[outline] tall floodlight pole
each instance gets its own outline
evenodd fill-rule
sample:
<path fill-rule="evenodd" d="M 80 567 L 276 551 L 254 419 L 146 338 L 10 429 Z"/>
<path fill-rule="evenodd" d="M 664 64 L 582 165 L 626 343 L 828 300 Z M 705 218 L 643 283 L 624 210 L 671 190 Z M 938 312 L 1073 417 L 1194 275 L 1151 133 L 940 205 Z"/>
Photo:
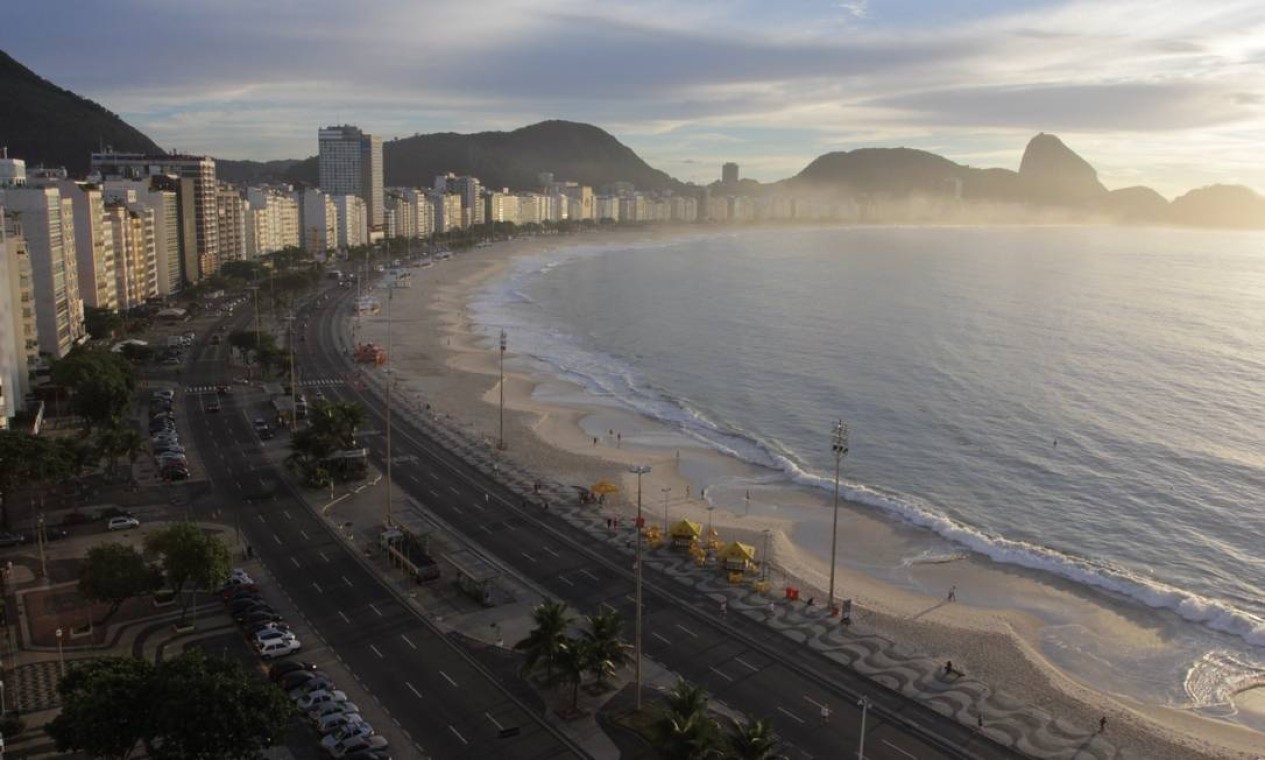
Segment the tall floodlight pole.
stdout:
<path fill-rule="evenodd" d="M 507 335 L 504 329 L 501 329 L 499 337 L 500 361 L 500 380 L 499 384 L 500 392 L 500 419 L 498 449 L 503 450 L 506 448 L 504 434 L 504 400 L 505 396 L 504 385 L 504 361 L 507 344 Z"/>
<path fill-rule="evenodd" d="M 635 524 L 637 535 L 636 543 L 635 624 L 635 673 L 636 690 L 635 710 L 640 711 L 642 704 L 642 653 L 643 649 L 642 634 L 642 600 L 643 596 L 642 581 L 642 475 L 651 471 L 649 464 L 634 467 L 629 470 L 637 475 L 638 490 L 637 495 L 637 516 Z"/>
<path fill-rule="evenodd" d="M 828 599 L 829 605 L 828 609 L 833 613 L 835 606 L 835 587 L 838 529 L 839 495 L 839 486 L 842 460 L 848 454 L 848 442 L 849 432 L 848 427 L 840 418 L 835 425 L 833 434 L 832 449 L 836 463 L 834 483 L 834 506 Z"/>
<path fill-rule="evenodd" d="M 861 723 L 860 728 L 858 752 L 857 753 L 858 760 L 864 760 L 864 752 L 865 730 L 867 713 L 871 703 L 867 697 L 863 696 L 859 699 L 858 704 L 862 709 Z"/>
<path fill-rule="evenodd" d="M 394 288 L 388 283 L 387 325 L 386 344 L 386 388 L 385 399 L 386 441 L 386 477 L 387 481 L 386 514 L 386 523 L 388 528 L 393 527 L 392 474 L 392 410 L 391 406 L 392 386 L 394 379 L 391 371 L 392 353 L 392 322 L 391 309 Z"/>

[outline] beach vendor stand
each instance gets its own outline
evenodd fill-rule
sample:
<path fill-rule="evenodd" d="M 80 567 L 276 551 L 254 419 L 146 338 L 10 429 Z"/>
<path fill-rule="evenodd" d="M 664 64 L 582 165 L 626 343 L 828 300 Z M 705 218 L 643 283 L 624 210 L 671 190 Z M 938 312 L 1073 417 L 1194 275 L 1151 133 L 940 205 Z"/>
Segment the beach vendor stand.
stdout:
<path fill-rule="evenodd" d="M 691 549 L 696 545 L 702 532 L 702 525 L 687 519 L 683 519 L 671 527 L 670 532 L 671 544 L 673 548 L 684 549 Z"/>
<path fill-rule="evenodd" d="M 481 558 L 466 550 L 461 550 L 446 555 L 445 559 L 452 565 L 457 574 L 456 583 L 460 589 L 485 606 L 493 606 L 492 590 L 499 573 Z"/>
<path fill-rule="evenodd" d="M 440 578 L 440 569 L 438 563 L 429 555 L 429 541 L 433 529 L 408 513 L 404 513 L 393 517 L 394 525 L 386 528 L 379 534 L 379 545 L 385 552 L 392 566 L 400 569 L 419 583 Z"/>
<path fill-rule="evenodd" d="M 602 479 L 590 487 L 589 491 L 594 497 L 599 505 L 605 503 L 607 495 L 616 493 L 620 491 L 620 487 L 606 479 Z"/>
<path fill-rule="evenodd" d="M 745 573 L 754 566 L 755 547 L 735 541 L 722 549 L 719 554 L 723 569 L 725 570 L 731 583 L 742 583 Z"/>

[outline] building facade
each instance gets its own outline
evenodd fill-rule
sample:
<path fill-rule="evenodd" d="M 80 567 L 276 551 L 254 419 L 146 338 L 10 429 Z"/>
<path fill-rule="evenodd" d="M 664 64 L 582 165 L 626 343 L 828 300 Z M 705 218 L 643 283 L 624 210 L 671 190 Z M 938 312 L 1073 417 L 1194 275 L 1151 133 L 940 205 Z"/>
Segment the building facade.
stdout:
<path fill-rule="evenodd" d="M 79 292 L 72 220 L 73 206 L 69 199 L 63 199 L 55 187 L 20 187 L 0 190 L 0 205 L 16 216 L 27 244 L 30 260 L 39 350 L 55 359 L 63 358 L 84 337 L 83 305 Z"/>
<path fill-rule="evenodd" d="M 370 230 L 381 231 L 384 225 L 385 193 L 381 138 L 363 132 L 357 127 L 345 125 L 318 129 L 319 165 L 319 188 L 332 196 L 351 195 L 359 197 L 365 203 Z"/>

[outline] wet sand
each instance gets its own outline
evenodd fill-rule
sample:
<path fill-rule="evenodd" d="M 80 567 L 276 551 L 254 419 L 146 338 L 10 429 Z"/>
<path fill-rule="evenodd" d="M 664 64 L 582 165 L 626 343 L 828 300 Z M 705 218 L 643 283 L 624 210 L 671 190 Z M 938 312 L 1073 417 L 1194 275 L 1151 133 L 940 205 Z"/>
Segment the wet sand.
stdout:
<path fill-rule="evenodd" d="M 1093 689 L 1066 674 L 1042 654 L 1039 637 L 1050 620 L 1071 621 L 1142 654 L 1164 647 L 1171 634 L 1149 618 L 1108 606 L 1078 586 L 968 555 L 906 566 L 899 559 L 916 553 L 926 537 L 919 529 L 898 525 L 862 507 L 847 504 L 840 514 L 841 545 L 849 547 L 849 560 L 836 571 L 837 595 L 854 599 L 856 629 L 882 634 L 916 651 L 953 662 L 972 675 L 1082 728 L 1096 727 L 1099 716 L 1108 716 L 1112 740 L 1135 758 L 1255 757 L 1265 743 L 1263 734 L 1186 711 L 1145 703 Z M 533 363 L 515 358 L 511 335 L 505 365 L 505 457 L 530 472 L 563 485 L 590 485 L 604 478 L 622 487 L 601 510 L 630 520 L 636 509 L 638 479 L 628 468 L 649 465 L 652 470 L 641 478 L 641 507 L 648 525 L 663 525 L 665 498 L 669 523 L 685 517 L 715 529 L 725 541 L 739 540 L 771 550 L 774 586 L 795 585 L 820 601 L 827 597 L 830 512 L 820 493 L 807 490 L 765 499 L 750 466 L 698 445 L 690 438 L 545 373 Z M 472 323 L 466 308 L 479 289 L 507 272 L 511 258 L 573 246 L 624 246 L 717 233 L 686 229 L 588 232 L 571 236 L 522 239 L 461 253 L 430 268 L 412 269 L 412 289 L 397 291 L 392 303 L 392 363 L 402 400 L 446 418 L 493 450 L 500 432 L 497 337 Z M 386 313 L 360 319 L 361 338 L 386 343 Z M 945 590 L 957 586 L 956 602 L 946 603 Z"/>

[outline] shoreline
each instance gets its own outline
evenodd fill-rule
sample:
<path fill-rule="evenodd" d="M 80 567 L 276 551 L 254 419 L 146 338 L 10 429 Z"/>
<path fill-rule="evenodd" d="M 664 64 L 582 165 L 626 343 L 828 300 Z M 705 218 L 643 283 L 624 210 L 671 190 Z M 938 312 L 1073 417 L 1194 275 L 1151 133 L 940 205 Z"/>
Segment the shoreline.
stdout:
<path fill-rule="evenodd" d="M 788 514 L 776 514 L 722 484 L 752 469 L 658 424 L 581 390 L 562 379 L 539 376 L 539 371 L 514 357 L 511 338 L 505 370 L 505 455 L 530 472 L 549 475 L 562 485 L 591 485 L 604 477 L 617 483 L 623 491 L 600 509 L 606 515 L 635 513 L 637 477 L 627 472 L 630 466 L 648 464 L 653 468 L 642 480 L 642 511 L 649 525 L 661 524 L 665 497 L 671 523 L 685 517 L 713 527 L 728 540 L 742 540 L 763 550 L 764 531 L 769 529 L 775 575 L 824 600 L 824 565 L 796 540 L 797 522 Z M 970 556 L 946 565 L 908 572 L 919 589 L 894 585 L 845 564 L 838 569 L 839 587 L 856 600 L 856 625 L 932 656 L 950 657 L 975 675 L 1083 728 L 1097 723 L 1099 715 L 1109 715 L 1112 738 L 1129 752 L 1156 758 L 1225 757 L 1227 752 L 1251 756 L 1262 735 L 1241 726 L 1096 690 L 1074 678 L 1043 655 L 1039 639 L 1043 621 L 1030 611 L 962 602 L 944 605 L 941 588 L 930 594 L 932 580 L 946 587 L 961 576 L 962 589 L 979 586 L 973 579 L 998 570 L 989 561 Z M 395 298 L 393 371 L 406 396 L 432 405 L 433 411 L 459 423 L 467 433 L 494 448 L 498 435 L 500 387 L 495 335 L 479 331 L 469 315 L 469 302 L 482 287 L 506 273 L 514 257 L 588 245 L 618 247 L 725 234 L 729 231 L 657 229 L 516 240 L 466 252 L 430 268 L 412 270 L 416 296 Z M 902 529 L 872 511 L 850 508 L 847 519 L 853 537 L 897 544 Z M 1099 610 L 1095 621 L 1126 637 L 1154 635 L 1132 622 Z M 1020 584 L 1049 586 L 1048 594 L 1076 595 L 1067 585 L 1028 578 L 1017 568 L 1001 567 Z M 385 343 L 385 316 L 361 319 L 362 337 Z M 708 502 L 698 498 L 703 486 L 711 484 Z M 821 496 L 805 492 L 805 505 Z"/>

